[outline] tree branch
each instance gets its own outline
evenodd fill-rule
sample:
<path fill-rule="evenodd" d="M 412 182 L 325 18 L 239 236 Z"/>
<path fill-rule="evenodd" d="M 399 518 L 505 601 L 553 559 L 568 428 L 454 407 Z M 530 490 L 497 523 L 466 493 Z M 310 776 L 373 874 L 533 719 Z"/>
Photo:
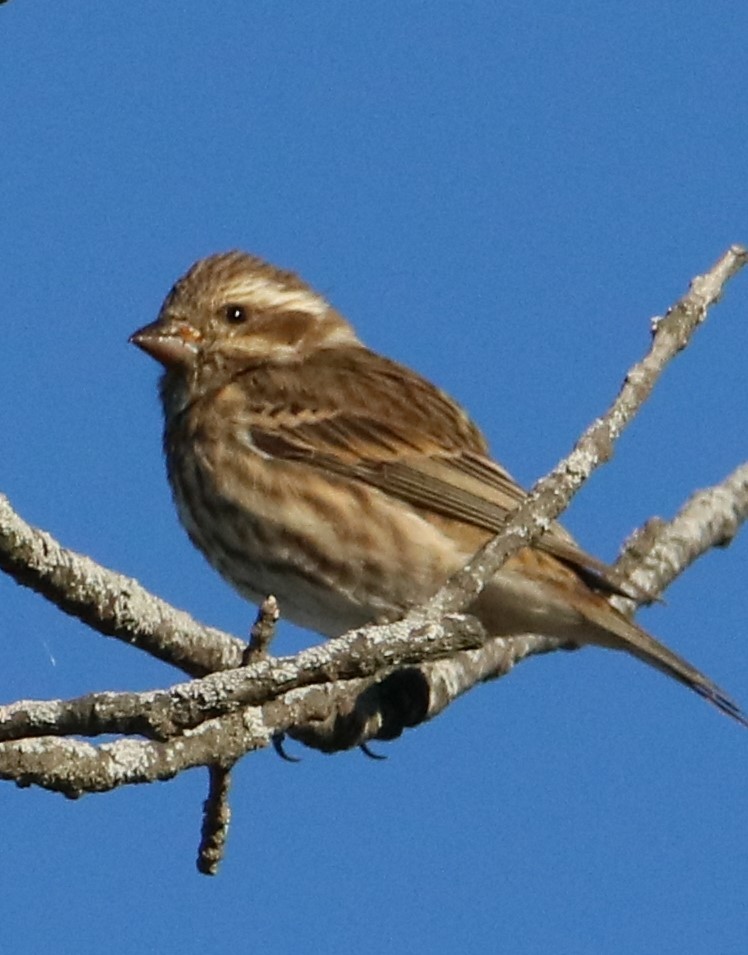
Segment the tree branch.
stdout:
<path fill-rule="evenodd" d="M 147 591 L 135 580 L 103 567 L 88 557 L 64 548 L 51 535 L 28 524 L 14 511 L 7 498 L 0 493 L 0 568 L 19 583 L 42 595 L 64 612 L 79 619 L 102 635 L 115 637 L 195 676 L 240 665 L 244 646 L 241 641 L 221 631 L 199 624 L 188 614 L 175 608 Z"/>
<path fill-rule="evenodd" d="M 658 518 L 653 518 L 631 536 L 624 546 L 616 567 L 622 578 L 631 581 L 641 593 L 651 595 L 654 599 L 697 559 L 715 546 L 724 547 L 730 543 L 748 518 L 748 462 L 737 467 L 722 483 L 708 489 L 696 492 L 681 509 L 673 520 L 667 523 Z M 641 602 L 652 603 L 651 599 Z"/>
<path fill-rule="evenodd" d="M 34 736 L 114 733 L 137 734 L 156 739 L 165 739 L 242 706 L 262 704 L 300 687 L 370 676 L 382 670 L 453 653 L 466 647 L 477 647 L 485 640 L 485 633 L 474 618 L 451 614 L 440 621 L 422 625 L 414 631 L 403 622 L 363 628 L 304 650 L 294 656 L 276 658 L 266 657 L 241 668 L 216 673 L 162 690 L 142 692 L 108 692 L 94 693 L 68 701 L 22 701 L 0 707 L 0 741 Z"/>

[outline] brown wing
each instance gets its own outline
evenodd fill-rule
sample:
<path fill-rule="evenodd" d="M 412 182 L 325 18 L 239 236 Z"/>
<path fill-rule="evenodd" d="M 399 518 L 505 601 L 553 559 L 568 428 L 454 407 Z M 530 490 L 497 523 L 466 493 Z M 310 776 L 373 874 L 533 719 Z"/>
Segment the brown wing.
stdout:
<path fill-rule="evenodd" d="M 251 372 L 250 389 L 254 399 L 249 425 L 255 446 L 277 458 L 300 461 L 360 480 L 416 506 L 494 533 L 500 529 L 507 515 L 526 495 L 509 473 L 489 457 L 486 440 L 460 407 L 445 394 L 413 372 L 362 347 L 319 351 L 300 366 Z M 536 546 L 572 567 L 588 583 L 606 592 L 622 592 L 609 577 L 609 567 L 581 550 L 562 527 L 556 523 Z"/>

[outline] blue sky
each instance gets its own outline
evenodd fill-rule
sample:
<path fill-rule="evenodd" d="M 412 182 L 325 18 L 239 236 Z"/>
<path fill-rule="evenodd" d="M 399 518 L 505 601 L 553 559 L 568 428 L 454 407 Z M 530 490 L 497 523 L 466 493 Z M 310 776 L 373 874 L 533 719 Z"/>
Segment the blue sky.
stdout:
<path fill-rule="evenodd" d="M 483 426 L 498 457 L 526 484 L 548 470 L 614 394 L 626 367 L 647 348 L 649 323 L 734 241 L 748 242 L 747 6 L 743 2 L 382 2 L 111 4 L 14 0 L 0 9 L 0 232 L 3 322 L 0 487 L 26 518 L 217 627 L 245 633 L 254 613 L 194 553 L 173 513 L 161 461 L 155 365 L 125 343 L 131 331 L 153 318 L 172 281 L 197 257 L 238 246 L 301 272 L 351 318 L 368 344 L 416 367 L 457 396 Z M 3 935 L 17 950 L 152 951 L 374 952 L 742 953 L 748 933 L 747 735 L 696 697 L 624 656 L 593 650 L 529 661 L 501 682 L 480 688 L 436 721 L 385 747 L 389 761 L 309 753 L 294 767 L 265 752 L 245 761 L 235 773 L 231 843 L 218 879 L 201 878 L 193 868 L 205 779 L 200 771 L 166 784 L 68 802 L 51 794 L 1 787 Z M 625 535 L 653 513 L 669 517 L 692 490 L 718 481 L 746 456 L 748 277 L 740 276 L 622 441 L 613 462 L 584 488 L 565 521 L 590 550 L 612 559 Z M 169 684 L 174 672 L 70 620 L 7 580 L 1 580 L 0 696 L 5 700 Z M 700 561 L 641 621 L 748 704 L 747 540 Z M 277 647 L 287 653 L 314 638 L 287 627 Z"/>

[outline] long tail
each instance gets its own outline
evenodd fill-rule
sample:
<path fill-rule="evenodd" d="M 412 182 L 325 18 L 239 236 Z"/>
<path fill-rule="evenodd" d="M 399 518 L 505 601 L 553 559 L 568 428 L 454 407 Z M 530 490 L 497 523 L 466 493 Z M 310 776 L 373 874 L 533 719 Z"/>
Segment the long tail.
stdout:
<path fill-rule="evenodd" d="M 601 639 L 595 642 L 625 650 L 636 657 L 685 685 L 743 726 L 748 727 L 748 717 L 740 708 L 720 687 L 685 660 L 672 651 L 626 617 L 616 611 L 608 604 L 600 608 L 599 615 L 586 607 L 584 616 L 594 624 L 596 631 L 603 630 L 608 636 L 608 640 Z"/>

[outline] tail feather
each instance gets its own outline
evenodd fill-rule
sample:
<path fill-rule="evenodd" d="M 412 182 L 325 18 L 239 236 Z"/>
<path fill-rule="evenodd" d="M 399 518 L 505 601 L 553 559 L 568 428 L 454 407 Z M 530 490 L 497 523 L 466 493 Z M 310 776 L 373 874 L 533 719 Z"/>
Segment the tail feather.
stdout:
<path fill-rule="evenodd" d="M 742 725 L 748 728 L 748 717 L 734 701 L 719 686 L 689 663 L 626 617 L 616 611 L 606 602 L 606 606 L 601 608 L 599 614 L 590 614 L 587 607 L 584 615 L 593 623 L 598 634 L 601 628 L 608 637 L 594 641 L 604 645 L 622 649 L 688 687 Z"/>

